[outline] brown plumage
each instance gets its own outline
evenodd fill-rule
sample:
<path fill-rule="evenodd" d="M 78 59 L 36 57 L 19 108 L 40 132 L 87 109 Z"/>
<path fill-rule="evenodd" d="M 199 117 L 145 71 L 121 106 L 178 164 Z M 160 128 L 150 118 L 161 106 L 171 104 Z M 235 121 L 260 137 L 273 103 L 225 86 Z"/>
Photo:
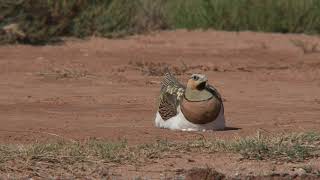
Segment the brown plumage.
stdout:
<path fill-rule="evenodd" d="M 161 85 L 161 91 L 160 96 L 159 107 L 158 111 L 163 120 L 167 120 L 177 115 L 178 111 L 178 107 L 180 106 L 181 111 L 187 120 L 195 124 L 205 124 L 214 121 L 218 116 L 220 111 L 223 106 L 221 96 L 217 90 L 211 85 L 207 84 L 207 80 L 206 76 L 200 74 L 196 74 L 192 75 L 187 84 L 187 87 L 185 87 L 180 83 L 169 73 L 166 73 Z"/>
<path fill-rule="evenodd" d="M 204 101 L 189 101 L 185 99 L 182 100 L 181 105 L 181 110 L 185 117 L 191 122 L 195 124 L 205 124 L 210 122 L 214 120 L 219 114 L 221 108 L 221 104 L 219 100 L 216 98 L 212 97 L 211 99 Z"/>
<path fill-rule="evenodd" d="M 163 119 L 167 120 L 176 115 L 177 115 L 177 107 L 179 106 L 181 98 L 182 97 L 184 93 L 185 87 L 176 80 L 170 73 L 166 73 L 162 82 L 161 83 L 161 88 L 159 102 L 158 111 Z"/>

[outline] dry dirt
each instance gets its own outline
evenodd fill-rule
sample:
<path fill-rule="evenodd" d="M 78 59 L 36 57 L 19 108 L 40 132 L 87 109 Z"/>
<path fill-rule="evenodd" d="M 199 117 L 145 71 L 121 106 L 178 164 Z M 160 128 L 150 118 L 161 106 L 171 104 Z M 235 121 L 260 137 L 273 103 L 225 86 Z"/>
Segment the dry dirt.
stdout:
<path fill-rule="evenodd" d="M 265 34 L 261 33 L 245 32 L 240 33 L 211 31 L 195 31 L 191 32 L 180 30 L 179 31 L 163 32 L 129 37 L 124 39 L 113 40 L 97 38 L 86 40 L 67 39 L 64 44 L 41 46 L 15 45 L 0 47 L 0 143 L 28 143 L 63 138 L 81 140 L 93 137 L 112 140 L 127 139 L 130 144 L 138 144 L 166 138 L 170 140 L 181 141 L 200 137 L 197 133 L 176 132 L 154 128 L 153 123 L 156 107 L 156 102 L 162 73 L 167 65 L 184 84 L 192 73 L 205 73 L 210 81 L 221 93 L 225 101 L 225 113 L 228 129 L 224 131 L 200 133 L 209 139 L 214 137 L 229 138 L 235 136 L 253 135 L 259 130 L 269 133 L 284 132 L 320 131 L 320 39 L 314 36 L 300 35 Z M 237 157 L 229 155 L 210 155 L 210 158 L 195 158 L 197 163 L 187 163 L 184 158 L 168 160 L 164 163 L 159 162 L 149 166 L 156 170 L 155 175 L 167 169 L 198 166 L 212 166 L 225 173 L 251 172 L 251 168 L 274 168 L 265 162 L 251 162 L 245 163 L 236 161 Z M 316 160 L 314 167 L 320 166 Z M 212 159 L 219 161 L 220 156 L 222 160 L 218 163 Z M 156 166 L 160 163 L 161 167 Z"/>

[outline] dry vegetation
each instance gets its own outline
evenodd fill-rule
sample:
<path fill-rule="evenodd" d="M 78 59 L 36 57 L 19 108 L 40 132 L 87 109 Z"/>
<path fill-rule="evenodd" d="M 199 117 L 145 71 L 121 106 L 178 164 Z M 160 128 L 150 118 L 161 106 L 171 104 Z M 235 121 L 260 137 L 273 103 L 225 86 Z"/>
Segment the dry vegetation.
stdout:
<path fill-rule="evenodd" d="M 166 63 L 156 63 L 145 61 L 130 61 L 128 65 L 123 68 L 118 69 L 118 72 L 123 72 L 128 69 L 132 69 L 140 72 L 144 75 L 151 76 L 162 76 L 168 71 L 175 75 L 181 75 L 186 74 L 191 75 L 192 73 L 190 72 L 202 71 L 200 72 L 213 71 L 219 71 L 218 67 L 213 66 L 199 65 L 188 65 L 181 60 L 180 61 L 180 65 L 174 65 Z"/>
<path fill-rule="evenodd" d="M 49 70 L 38 73 L 38 75 L 44 78 L 59 80 L 60 79 L 75 79 L 88 77 L 93 75 L 88 72 L 89 71 L 84 70 L 80 70 L 69 68 L 50 68 Z"/>
<path fill-rule="evenodd" d="M 304 133 L 285 135 L 263 135 L 259 131 L 255 137 L 237 138 L 229 141 L 219 140 L 208 141 L 202 138 L 198 140 L 179 143 L 163 140 L 159 140 L 154 143 L 133 146 L 129 146 L 124 140 L 117 142 L 108 142 L 101 140 L 91 139 L 84 142 L 62 141 L 52 143 L 44 144 L 39 143 L 26 145 L 0 145 L 0 162 L 1 166 L 0 170 L 1 174 L 22 173 L 30 174 L 35 173 L 35 176 L 40 176 L 49 175 L 53 177 L 58 176 L 57 172 L 64 174 L 80 173 L 93 174 L 101 171 L 100 167 L 122 164 L 130 164 L 137 166 L 150 163 L 157 159 L 163 159 L 175 155 L 189 152 L 206 153 L 224 152 L 241 154 L 243 159 L 256 160 L 269 160 L 293 162 L 303 161 L 320 156 L 320 135 L 316 133 Z M 320 172 L 315 172 L 307 168 L 306 172 L 319 176 Z"/>

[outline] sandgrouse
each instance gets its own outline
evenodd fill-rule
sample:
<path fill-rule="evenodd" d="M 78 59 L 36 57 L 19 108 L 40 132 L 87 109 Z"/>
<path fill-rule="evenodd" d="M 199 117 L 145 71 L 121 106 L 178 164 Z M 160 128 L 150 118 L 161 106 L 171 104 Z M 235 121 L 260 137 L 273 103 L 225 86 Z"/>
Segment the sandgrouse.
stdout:
<path fill-rule="evenodd" d="M 156 114 L 155 123 L 156 127 L 163 128 L 167 128 L 173 130 L 194 131 L 217 130 L 221 130 L 225 128 L 224 108 L 221 96 L 217 90 L 212 86 L 208 84 L 208 80 L 206 76 L 201 74 L 193 74 L 189 80 L 186 87 L 180 83 L 172 74 L 166 73 L 162 82 L 161 83 L 161 88 L 159 100 L 158 110 Z"/>

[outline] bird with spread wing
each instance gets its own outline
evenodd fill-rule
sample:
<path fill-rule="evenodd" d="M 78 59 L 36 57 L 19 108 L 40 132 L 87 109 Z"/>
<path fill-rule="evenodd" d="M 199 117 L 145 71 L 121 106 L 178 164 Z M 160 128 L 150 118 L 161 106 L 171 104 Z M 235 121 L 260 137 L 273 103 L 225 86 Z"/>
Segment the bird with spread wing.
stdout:
<path fill-rule="evenodd" d="M 194 131 L 217 130 L 221 130 L 225 128 L 224 108 L 221 96 L 217 90 L 212 86 L 208 84 L 208 80 L 206 76 L 201 74 L 193 74 L 189 80 L 186 87 L 179 82 L 172 74 L 166 73 L 162 82 L 161 83 L 161 87 L 159 99 L 158 110 L 156 114 L 155 123 L 156 127 L 163 128 L 167 128 L 173 130 Z"/>

